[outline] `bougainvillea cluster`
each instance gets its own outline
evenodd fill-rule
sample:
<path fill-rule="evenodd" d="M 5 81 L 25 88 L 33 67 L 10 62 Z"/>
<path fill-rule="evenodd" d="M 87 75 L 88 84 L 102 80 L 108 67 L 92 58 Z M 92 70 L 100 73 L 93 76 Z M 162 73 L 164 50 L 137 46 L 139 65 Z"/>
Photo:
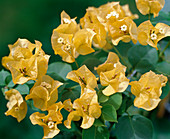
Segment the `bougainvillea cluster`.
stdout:
<path fill-rule="evenodd" d="M 131 92 L 135 97 L 134 102 L 134 106 L 150 111 L 157 107 L 161 100 L 160 97 L 162 93 L 162 87 L 166 85 L 168 78 L 162 74 L 157 74 L 152 71 L 147 72 L 140 77 L 139 81 L 132 81 L 127 76 L 127 68 L 125 63 L 120 62 L 121 57 L 119 53 L 115 53 L 111 51 L 108 54 L 107 60 L 103 63 L 94 68 L 98 76 L 91 72 L 86 65 L 78 66 L 76 59 L 79 55 L 87 55 L 96 51 L 95 47 L 107 51 L 111 50 L 122 41 L 126 43 L 132 41 L 135 45 L 138 40 L 141 45 L 149 45 L 158 50 L 158 42 L 165 37 L 170 36 L 170 26 L 163 23 L 159 23 L 154 27 L 149 20 L 142 23 L 137 27 L 136 23 L 132 20 L 138 18 L 138 14 L 132 14 L 128 5 L 121 6 L 118 2 L 110 2 L 97 8 L 93 7 L 88 8 L 84 17 L 80 19 L 80 24 L 76 23 L 76 18 L 71 18 L 64 10 L 61 14 L 61 24 L 55 29 L 53 31 L 51 38 L 52 47 L 56 55 L 60 55 L 63 61 L 70 63 L 76 62 L 77 69 L 69 72 L 66 77 L 68 79 L 78 83 L 81 88 L 80 97 L 72 101 L 71 99 L 67 99 L 61 102 L 58 98 L 58 88 L 62 87 L 63 83 L 54 79 L 46 74 L 48 68 L 48 64 L 50 56 L 46 54 L 41 48 L 42 44 L 38 41 L 32 43 L 26 39 L 18 39 L 13 45 L 9 45 L 10 52 L 9 56 L 2 57 L 2 65 L 11 72 L 13 84 L 23 84 L 31 80 L 35 81 L 35 82 L 28 95 L 23 98 L 19 91 L 15 89 L 12 89 L 5 92 L 5 97 L 8 101 L 7 106 L 8 109 L 5 113 L 5 115 L 10 115 L 16 118 L 19 122 L 24 119 L 27 113 L 27 105 L 26 100 L 33 100 L 33 105 L 41 111 L 39 111 L 34 113 L 29 117 L 33 125 L 37 124 L 43 127 L 44 131 L 44 138 L 52 138 L 57 135 L 61 130 L 56 126 L 63 123 L 70 130 L 72 121 L 79 121 L 82 119 L 80 127 L 84 129 L 90 128 L 94 123 L 102 114 L 102 106 L 99 102 L 99 92 L 103 94 L 105 97 L 109 97 L 116 93 L 122 93 L 131 85 Z M 151 1 L 153 0 L 136 0 L 136 6 L 143 15 L 154 13 L 154 17 L 158 16 L 159 11 L 161 10 L 164 4 L 163 0 Z M 65 110 L 69 113 L 66 120 L 63 121 L 63 116 L 60 110 Z M 102 89 L 98 88 L 102 85 Z"/>

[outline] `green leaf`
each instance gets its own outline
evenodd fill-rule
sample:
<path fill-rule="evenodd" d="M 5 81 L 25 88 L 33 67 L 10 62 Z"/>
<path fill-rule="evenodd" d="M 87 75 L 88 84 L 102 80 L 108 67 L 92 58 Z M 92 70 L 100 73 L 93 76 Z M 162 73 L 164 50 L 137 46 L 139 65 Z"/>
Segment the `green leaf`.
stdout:
<path fill-rule="evenodd" d="M 170 88 L 169 82 L 168 82 L 165 87 L 162 88 L 162 93 L 160 97 L 160 99 L 163 99 L 169 94 Z"/>
<path fill-rule="evenodd" d="M 157 71 L 164 74 L 169 75 L 170 75 L 170 63 L 168 63 L 164 61 L 162 62 L 157 64 L 156 67 L 156 71 Z"/>
<path fill-rule="evenodd" d="M 96 119 L 95 120 L 95 121 L 93 125 L 96 126 L 106 126 L 103 118 L 102 119 L 102 115 L 100 118 Z"/>
<path fill-rule="evenodd" d="M 102 115 L 104 119 L 104 120 L 112 122 L 117 122 L 117 116 L 116 109 L 112 106 L 114 105 L 105 104 L 107 105 L 103 105 L 101 111 L 102 109 Z"/>
<path fill-rule="evenodd" d="M 65 81 L 62 77 L 57 74 L 53 72 L 51 73 L 47 73 L 47 75 L 48 75 L 53 78 L 53 79 L 61 82 L 65 82 Z"/>
<path fill-rule="evenodd" d="M 41 112 L 41 110 L 35 107 L 33 103 L 33 100 L 31 98 L 30 100 L 26 100 L 27 103 L 30 108 L 35 111 L 40 112 Z"/>
<path fill-rule="evenodd" d="M 101 64 L 101 62 L 98 58 L 92 57 L 93 58 L 88 58 L 84 61 L 83 62 L 81 65 L 86 65 L 90 71 L 93 71 L 94 69 L 94 67 L 99 66 L 97 65 Z"/>
<path fill-rule="evenodd" d="M 11 88 L 15 86 L 15 85 L 12 80 L 12 76 L 10 75 L 8 75 L 5 80 L 5 81 L 7 85 L 7 87 Z"/>
<path fill-rule="evenodd" d="M 19 91 L 21 95 L 25 95 L 29 94 L 29 89 L 28 85 L 25 84 L 21 85 L 22 84 L 18 85 L 15 89 Z"/>
<path fill-rule="evenodd" d="M 80 94 L 81 90 L 79 85 L 78 87 L 74 88 L 68 88 L 67 91 L 66 91 L 62 94 L 61 101 L 63 102 L 65 100 L 70 98 L 72 102 L 76 99 L 80 97 Z"/>
<path fill-rule="evenodd" d="M 131 47 L 128 51 L 128 58 L 133 67 L 134 68 L 138 71 L 142 73 L 144 73 L 150 70 L 153 70 L 154 69 L 156 64 L 158 60 L 158 56 L 157 51 L 155 48 L 152 48 L 148 46 L 147 47 L 145 46 L 133 46 L 135 47 Z"/>
<path fill-rule="evenodd" d="M 98 96 L 98 100 L 100 103 L 104 103 L 104 102 L 108 101 L 109 97 L 104 95 L 101 90 L 100 92 L 99 90 Z"/>
<path fill-rule="evenodd" d="M 100 127 L 96 126 L 98 127 L 93 126 L 88 129 L 83 129 L 82 135 L 82 139 L 109 139 L 109 132 L 107 128 L 103 127 Z"/>
<path fill-rule="evenodd" d="M 122 103 L 122 94 L 118 93 L 111 95 L 108 100 L 109 101 L 107 101 L 103 104 L 109 104 L 113 105 L 116 110 L 118 110 Z"/>
<path fill-rule="evenodd" d="M 8 88 L 4 87 L 5 88 L 1 88 L 1 90 L 4 96 L 5 96 L 5 92 L 8 91 Z"/>
<path fill-rule="evenodd" d="M 125 95 L 123 95 L 123 99 L 121 100 L 123 100 L 121 105 L 118 111 L 118 115 L 122 115 L 133 103 L 133 99 L 132 98 Z"/>
<path fill-rule="evenodd" d="M 0 72 L 0 86 L 5 86 L 6 84 L 5 80 L 8 75 L 9 77 L 10 73 L 6 71 L 4 71 L 3 68 Z"/>
<path fill-rule="evenodd" d="M 140 115 L 135 115 L 130 117 L 128 116 L 124 116 L 120 118 L 119 119 L 117 124 L 116 125 L 116 131 L 115 129 L 116 134 L 119 139 L 152 139 L 153 135 L 153 126 L 151 121 L 145 117 Z"/>
<path fill-rule="evenodd" d="M 66 77 L 69 72 L 73 70 L 72 69 L 71 65 L 70 65 L 66 63 L 58 62 L 53 62 L 55 63 L 51 63 L 48 67 L 47 73 L 50 74 L 48 73 L 53 73 L 57 74 L 56 77 L 57 75 L 60 76 L 62 79 L 67 80 L 68 80 Z"/>

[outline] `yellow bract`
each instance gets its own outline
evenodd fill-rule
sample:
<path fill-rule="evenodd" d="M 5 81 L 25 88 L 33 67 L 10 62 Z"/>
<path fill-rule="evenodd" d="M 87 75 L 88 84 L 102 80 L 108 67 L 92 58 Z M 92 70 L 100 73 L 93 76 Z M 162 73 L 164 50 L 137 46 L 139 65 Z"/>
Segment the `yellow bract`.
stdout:
<path fill-rule="evenodd" d="M 27 59 L 31 57 L 33 55 L 32 52 L 35 49 L 36 45 L 37 44 L 32 44 L 32 43 L 25 39 L 20 39 L 20 38 L 12 45 L 8 45 L 8 46 L 10 50 L 10 52 L 9 56 L 6 56 L 2 58 L 2 65 L 6 68 L 8 69 L 7 64 L 8 62 L 13 61 L 19 61 L 21 59 Z"/>
<path fill-rule="evenodd" d="M 27 111 L 27 105 L 25 101 L 23 99 L 20 93 L 15 89 L 12 89 L 6 92 L 5 93 L 5 97 L 8 101 L 9 100 L 7 104 L 8 109 L 5 113 L 5 115 L 8 115 L 6 116 L 10 115 L 16 118 L 18 122 L 19 122 L 25 118 Z"/>
<path fill-rule="evenodd" d="M 117 64 L 121 64 L 119 61 L 119 57 L 117 56 L 118 55 L 112 52 L 109 52 L 107 60 L 106 59 L 105 63 L 102 64 L 97 67 L 93 68 L 96 70 L 97 70 L 98 75 L 100 75 L 101 72 L 106 72 L 112 70 L 116 67 Z M 126 70 L 126 67 L 122 65 L 120 66 L 123 67 L 124 71 Z"/>
<path fill-rule="evenodd" d="M 155 74 L 155 73 L 151 71 L 142 75 L 139 81 L 134 81 L 130 82 L 131 87 L 131 91 L 136 97 L 134 101 L 134 106 L 139 107 L 137 108 L 142 108 L 148 111 L 152 110 L 157 107 L 158 103 L 162 100 L 158 97 L 160 97 L 162 93 L 162 87 L 165 86 L 165 85 L 167 81 L 168 80 L 166 76 L 160 75 Z"/>
<path fill-rule="evenodd" d="M 70 112 L 68 116 L 66 121 L 64 121 L 64 125 L 68 128 L 71 128 L 71 121 L 79 121 L 82 116 L 83 120 L 81 126 L 84 129 L 90 128 L 93 124 L 95 120 L 96 119 L 100 117 L 101 113 L 101 107 L 98 103 L 98 99 L 97 96 L 96 91 L 88 89 L 85 89 L 83 94 L 82 94 L 80 98 L 76 99 L 72 105 L 70 98 L 69 100 L 65 100 L 63 104 L 65 104 L 65 106 L 64 108 Z"/>
<path fill-rule="evenodd" d="M 58 98 L 58 87 L 59 87 L 64 83 L 62 83 L 58 81 L 53 80 L 50 76 L 46 75 L 43 76 L 43 77 L 38 80 L 37 81 L 34 85 L 32 89 L 31 90 L 29 95 L 27 95 L 25 99 L 27 100 L 29 99 L 33 99 L 35 107 L 36 107 L 44 111 L 48 109 L 47 108 L 56 102 Z"/>
<path fill-rule="evenodd" d="M 129 79 L 126 78 L 125 73 L 124 66 L 120 65 L 122 64 L 117 63 L 115 68 L 114 69 L 109 71 L 103 72 L 100 73 L 100 81 L 102 86 L 108 86 L 102 91 L 104 95 L 109 96 L 117 92 L 124 92 L 128 86 L 129 82 Z"/>
<path fill-rule="evenodd" d="M 162 39 L 168 36 L 170 36 L 170 26 L 167 25 L 163 23 L 160 23 L 156 24 L 155 28 L 149 20 L 147 21 L 146 21 L 142 23 L 138 26 L 138 38 L 139 42 L 143 45 L 147 45 L 148 44 L 153 47 L 157 49 L 158 51 L 157 44 L 161 39 Z"/>
<path fill-rule="evenodd" d="M 93 30 L 96 34 L 93 39 L 93 45 L 96 47 L 100 47 L 104 49 L 110 49 L 113 47 L 107 42 L 110 41 L 113 39 L 113 44 L 116 45 L 117 45 L 120 40 L 125 40 L 123 41 L 128 42 L 132 39 L 134 43 L 136 43 L 137 35 L 137 28 L 135 24 L 131 19 L 138 18 L 138 15 L 134 15 L 130 12 L 129 7 L 128 5 L 121 6 L 120 7 L 119 2 L 112 2 L 101 6 L 98 8 L 93 7 L 89 7 L 86 11 L 87 11 L 84 17 L 80 19 L 80 24 L 82 27 L 83 28 L 89 28 Z M 113 34 L 109 32 L 111 32 L 113 30 L 118 31 L 114 28 L 118 24 L 120 25 L 118 21 L 124 20 L 125 17 L 128 17 L 125 22 L 128 22 L 124 25 L 128 24 L 128 26 L 130 29 L 130 33 L 128 32 L 124 33 L 124 29 L 120 36 L 120 33 L 119 35 L 120 30 L 119 29 L 118 34 L 115 35 L 114 38 L 111 38 Z M 127 34 L 131 36 L 130 39 L 126 40 L 127 36 L 122 38 L 119 37 Z M 107 33 L 108 31 L 109 33 L 109 34 Z M 116 35 L 116 39 L 115 37 Z"/>
<path fill-rule="evenodd" d="M 153 13 L 154 15 L 154 17 L 158 16 L 160 10 L 164 7 L 165 1 L 166 0 L 136 0 L 136 3 L 137 7 L 141 14 L 145 15 L 148 14 Z"/>
<path fill-rule="evenodd" d="M 126 67 L 122 65 L 119 61 L 119 57 L 115 54 L 116 53 L 110 52 L 107 59 L 104 63 L 100 65 L 96 68 L 95 69 L 100 76 L 100 81 L 102 86 L 108 86 L 102 91 L 104 95 L 109 96 L 117 92 L 121 92 L 125 91 L 128 86 L 129 82 L 129 78 L 128 80 L 125 75 Z"/>
<path fill-rule="evenodd" d="M 18 39 L 16 43 L 13 44 L 15 45 L 9 45 L 10 52 L 9 56 L 6 56 L 2 58 L 2 64 L 3 66 L 11 71 L 12 77 L 14 84 L 23 84 L 29 80 L 35 80 L 46 74 L 46 73 L 48 66 L 48 61 L 50 56 L 45 54 L 43 50 L 41 48 L 42 44 L 38 41 L 35 41 L 35 44 L 33 44 L 27 40 L 25 39 Z M 35 48 L 35 52 L 33 55 L 33 51 Z"/>
<path fill-rule="evenodd" d="M 59 54 L 62 58 L 62 60 L 67 62 L 71 63 L 75 61 L 75 58 L 77 58 L 79 54 L 84 55 L 94 52 L 94 51 L 91 47 L 93 37 L 95 34 L 92 30 L 88 29 L 80 29 L 74 19 L 70 19 L 69 15 L 68 15 L 63 11 L 61 14 L 61 16 L 62 24 L 55 29 L 54 28 L 53 33 L 51 39 L 53 49 L 55 53 L 55 54 Z M 65 24 L 65 19 L 68 22 L 66 23 Z"/>
<path fill-rule="evenodd" d="M 93 89 L 97 87 L 97 79 L 93 73 L 84 65 L 83 66 L 78 69 L 79 70 L 74 70 L 68 73 L 69 74 L 65 77 L 76 82 L 80 84 L 81 88 L 81 93 L 84 93 L 84 88 L 88 88 Z"/>
<path fill-rule="evenodd" d="M 63 117 L 60 111 L 64 107 L 62 103 L 60 102 L 54 104 L 46 110 L 48 110 L 48 115 L 42 114 L 38 112 L 33 113 L 30 117 L 30 119 L 33 125 L 36 125 L 37 124 L 43 127 L 44 131 L 44 136 L 43 138 L 45 139 L 52 138 L 57 135 L 60 131 L 57 127 L 57 125 L 62 123 Z"/>
<path fill-rule="evenodd" d="M 131 39 L 136 45 L 137 39 L 137 27 L 133 20 L 131 18 L 128 17 L 124 18 L 124 19 L 113 22 L 114 21 L 110 20 L 107 22 L 109 37 L 110 35 L 112 39 L 112 43 L 115 45 L 119 45 L 118 44 L 121 39 L 123 42 L 129 42 Z"/>

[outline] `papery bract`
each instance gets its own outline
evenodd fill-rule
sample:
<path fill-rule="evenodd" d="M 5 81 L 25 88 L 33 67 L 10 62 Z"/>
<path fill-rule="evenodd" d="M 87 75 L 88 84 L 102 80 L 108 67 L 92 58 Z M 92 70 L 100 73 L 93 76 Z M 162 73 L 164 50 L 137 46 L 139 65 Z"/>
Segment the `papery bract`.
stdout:
<path fill-rule="evenodd" d="M 21 95 L 18 90 L 14 89 L 12 89 L 6 92 L 5 93 L 5 97 L 8 101 L 9 100 L 7 104 L 8 109 L 5 113 L 5 115 L 8 115 L 6 116 L 10 115 L 16 118 L 18 122 L 19 122 L 25 118 L 27 111 L 27 104 L 23 99 Z"/>
<path fill-rule="evenodd" d="M 150 21 L 149 19 L 148 21 L 146 21 L 142 23 L 138 26 L 138 37 L 139 43 L 143 44 L 141 45 L 146 45 L 148 44 L 153 47 L 157 49 L 158 51 L 157 44 L 161 39 L 162 39 L 168 36 L 170 36 L 170 26 L 167 25 L 163 23 L 160 23 L 156 24 L 155 28 Z"/>
<path fill-rule="evenodd" d="M 80 84 L 82 92 L 81 90 L 81 93 L 84 93 L 84 88 L 88 88 L 93 89 L 97 87 L 97 79 L 93 73 L 84 65 L 83 66 L 78 69 L 79 70 L 74 70 L 68 73 L 66 77 L 67 78 L 76 82 Z"/>
<path fill-rule="evenodd" d="M 60 102 L 54 104 L 46 110 L 48 110 L 48 115 L 42 114 L 38 112 L 33 113 L 30 117 L 30 119 L 33 125 L 36 125 L 37 124 L 43 127 L 44 131 L 44 137 L 43 137 L 44 139 L 47 138 L 52 138 L 57 135 L 60 131 L 57 127 L 57 125 L 62 123 L 63 117 L 60 111 L 64 107 L 62 103 Z"/>
<path fill-rule="evenodd" d="M 73 104 L 73 105 L 71 104 L 70 100 L 67 100 L 63 103 L 67 104 L 66 110 L 68 110 L 70 112 L 68 116 L 66 121 L 64 121 L 64 125 L 68 128 L 71 128 L 71 120 L 76 121 L 80 120 L 80 117 L 84 118 L 83 119 L 81 126 L 84 129 L 90 128 L 93 124 L 95 119 L 99 118 L 101 114 L 101 107 L 98 103 L 98 100 L 96 92 L 94 90 L 86 89 L 85 89 L 83 94 L 82 94 L 80 98 L 76 99 Z M 67 108 L 70 107 L 73 106 L 71 110 Z"/>
<path fill-rule="evenodd" d="M 166 0 L 136 0 L 136 3 L 137 7 L 141 14 L 145 15 L 148 14 L 153 13 L 154 15 L 154 17 L 158 16 L 160 10 L 164 7 L 165 1 Z"/>
<path fill-rule="evenodd" d="M 139 81 L 134 81 L 130 82 L 131 87 L 131 91 L 136 97 L 134 101 L 134 106 L 139 107 L 137 108 L 142 108 L 148 111 L 152 110 L 157 107 L 158 103 L 162 100 L 158 97 L 160 97 L 162 93 L 162 87 L 165 86 L 165 85 L 167 81 L 168 80 L 166 76 L 155 74 L 155 73 L 151 71 L 142 75 Z"/>
<path fill-rule="evenodd" d="M 58 91 L 57 89 L 64 83 L 62 83 L 58 81 L 53 80 L 50 76 L 46 75 L 43 76 L 43 77 L 38 80 L 37 81 L 34 85 L 30 92 L 30 94 L 26 96 L 26 100 L 31 99 L 33 99 L 34 103 L 34 106 L 44 111 L 45 110 L 47 110 L 47 108 L 55 103 L 58 99 Z"/>

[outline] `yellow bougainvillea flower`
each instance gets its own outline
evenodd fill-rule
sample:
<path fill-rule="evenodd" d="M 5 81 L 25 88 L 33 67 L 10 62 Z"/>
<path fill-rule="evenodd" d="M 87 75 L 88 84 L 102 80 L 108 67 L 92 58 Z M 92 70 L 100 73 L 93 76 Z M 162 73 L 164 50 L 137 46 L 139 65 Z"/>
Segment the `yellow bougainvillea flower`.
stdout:
<path fill-rule="evenodd" d="M 53 33 L 51 38 L 52 46 L 53 49 L 55 54 L 57 55 L 57 54 L 61 56 L 63 61 L 65 61 L 71 63 L 75 61 L 75 58 L 77 58 L 79 54 L 77 53 L 76 52 L 75 48 L 72 44 L 72 42 L 73 34 L 65 34 L 61 32 L 58 31 L 58 30 L 62 25 L 59 26 L 59 27 L 53 30 Z M 63 29 L 62 31 L 64 31 Z"/>
<path fill-rule="evenodd" d="M 136 45 L 137 40 L 137 36 L 138 32 L 137 31 L 137 27 L 133 20 L 131 18 L 128 17 L 124 18 L 124 19 L 113 22 L 111 21 L 113 20 L 108 21 L 107 23 L 109 36 L 113 37 L 112 38 L 112 42 L 114 45 L 118 45 L 119 41 L 122 40 L 124 42 L 129 42 L 131 39 Z"/>
<path fill-rule="evenodd" d="M 107 60 L 106 59 L 105 63 L 102 64 L 97 67 L 93 68 L 96 70 L 97 70 L 98 75 L 100 75 L 101 72 L 104 72 L 112 70 L 116 67 L 116 64 L 120 63 L 118 64 L 122 64 L 119 62 L 119 57 L 117 56 L 118 55 L 113 52 L 109 52 Z M 126 67 L 122 65 L 121 67 L 123 67 L 124 71 L 126 71 Z"/>
<path fill-rule="evenodd" d="M 55 29 L 53 31 L 52 38 L 51 36 L 52 47 L 56 55 L 59 54 L 62 58 L 62 60 L 67 62 L 71 63 L 75 61 L 75 58 L 77 58 L 79 54 L 84 55 L 94 52 L 94 51 L 91 47 L 93 37 L 95 34 L 92 30 L 88 29 L 80 29 L 79 25 L 72 19 L 63 11 L 61 14 L 62 22 L 64 24 L 62 24 Z M 64 19 L 66 19 L 71 22 L 68 22 L 67 25 L 64 21 Z"/>
<path fill-rule="evenodd" d="M 138 19 L 140 17 L 136 14 L 132 14 L 132 13 L 129 8 L 129 5 L 127 4 L 122 6 L 121 6 L 124 12 L 124 16 L 126 17 L 130 17 L 132 19 Z"/>
<path fill-rule="evenodd" d="M 93 39 L 93 45 L 96 47 L 101 47 L 101 48 L 105 47 L 107 43 L 106 39 L 107 33 L 104 25 L 102 24 L 94 13 L 87 9 L 87 11 L 84 17 L 80 19 L 80 24 L 82 27 L 83 28 L 89 28 L 91 29 L 96 33 Z"/>
<path fill-rule="evenodd" d="M 58 81 L 53 80 L 50 76 L 46 75 L 43 76 L 43 77 L 38 80 L 37 81 L 34 85 L 32 89 L 31 90 L 29 95 L 27 95 L 25 99 L 27 100 L 29 99 L 33 99 L 34 103 L 34 106 L 44 111 L 47 110 L 48 107 L 55 103 L 58 99 L 58 91 L 57 89 L 64 83 L 62 83 Z"/>
<path fill-rule="evenodd" d="M 100 75 L 100 81 L 102 86 L 108 86 L 102 91 L 104 95 L 109 96 L 117 92 L 121 92 L 125 91 L 128 86 L 129 82 L 129 79 L 126 78 L 125 73 L 125 69 L 123 68 L 126 68 L 119 63 L 117 63 L 114 69 L 106 72 L 101 72 Z"/>
<path fill-rule="evenodd" d="M 72 34 L 76 33 L 80 28 L 78 24 L 77 24 L 75 20 L 76 18 L 76 17 L 72 19 L 70 17 L 65 11 L 62 11 L 61 14 L 61 24 L 66 24 L 64 25 L 68 27 L 67 33 Z"/>
<path fill-rule="evenodd" d="M 164 7 L 165 1 L 166 0 L 136 0 L 136 3 L 137 7 L 141 14 L 145 15 L 148 14 L 153 13 L 154 15 L 154 17 L 158 16 L 160 10 Z"/>
<path fill-rule="evenodd" d="M 30 117 L 30 119 L 33 125 L 36 125 L 37 124 L 43 127 L 44 131 L 44 136 L 43 138 L 45 139 L 52 138 L 57 135 L 60 131 L 57 127 L 57 125 L 62 123 L 63 117 L 60 111 L 64 107 L 62 103 L 61 102 L 57 102 L 59 103 L 54 104 L 50 107 L 48 109 L 48 115 L 42 114 L 38 112 L 33 113 Z"/>
<path fill-rule="evenodd" d="M 27 105 L 25 101 L 23 99 L 21 95 L 18 91 L 19 90 L 13 89 L 10 90 L 6 92 L 5 93 L 5 97 L 8 101 L 9 100 L 7 104 L 7 106 L 8 110 L 5 113 L 5 115 L 8 115 L 6 116 L 10 115 L 16 118 L 18 122 L 19 122 L 25 118 L 27 111 Z"/>
<path fill-rule="evenodd" d="M 99 19 L 102 23 L 107 22 L 108 19 L 112 17 L 116 17 L 114 18 L 118 20 L 125 18 L 125 17 L 129 17 L 133 19 L 138 18 L 138 15 L 137 14 L 133 15 L 129 9 L 129 6 L 127 5 L 120 6 L 119 2 L 108 2 L 108 3 L 101 6 L 98 8 L 90 7 L 86 10 L 91 12 L 92 12 L 92 13 L 97 15 Z"/>
<path fill-rule="evenodd" d="M 163 85 L 164 87 L 167 81 L 168 80 L 166 76 L 160 75 L 155 74 L 155 73 L 151 71 L 142 75 L 139 81 L 134 81 L 130 82 L 131 87 L 131 91 L 136 97 L 134 101 L 134 106 L 139 107 L 137 108 L 142 108 L 148 111 L 152 110 L 157 107 L 158 103 L 162 100 L 158 97 L 160 97 L 162 93 L 161 87 L 162 88 Z"/>
<path fill-rule="evenodd" d="M 81 95 L 81 97 L 75 100 L 73 104 L 71 104 L 70 100 L 65 100 L 64 104 L 66 105 L 66 110 L 68 110 L 70 112 L 68 116 L 66 121 L 64 121 L 64 125 L 68 128 L 71 128 L 71 121 L 79 121 L 81 116 L 83 118 L 81 126 L 83 129 L 87 129 L 91 127 L 93 125 L 94 121 L 100 117 L 101 113 L 101 107 L 98 103 L 98 100 L 96 92 L 94 90 L 86 89 L 85 88 L 85 93 Z M 73 110 L 71 109 L 72 105 L 74 107 L 72 108 L 76 110 Z"/>
<path fill-rule="evenodd" d="M 155 28 L 150 21 L 149 19 L 148 21 L 146 21 L 142 23 L 138 26 L 138 39 L 140 44 L 145 45 L 149 44 L 151 46 L 157 49 L 158 51 L 157 44 L 161 39 L 162 39 L 168 36 L 170 36 L 170 26 L 167 25 L 163 23 L 160 23 L 156 24 Z"/>
<path fill-rule="evenodd" d="M 41 49 L 42 45 L 41 42 L 37 41 L 35 41 L 36 45 L 35 54 L 34 55 L 36 56 L 37 62 L 37 69 L 38 71 L 37 75 L 37 79 L 42 77 L 42 76 L 46 74 L 48 68 L 48 64 L 50 56 L 46 54 L 45 53 L 42 49 L 42 47 Z"/>
<path fill-rule="evenodd" d="M 116 21 L 125 18 L 123 17 L 128 17 L 134 19 L 134 18 L 138 18 L 138 15 L 134 15 L 130 12 L 129 7 L 128 5 L 121 6 L 120 7 L 119 2 L 112 2 L 108 3 L 99 7 L 100 8 L 90 7 L 87 9 L 85 10 L 87 11 L 84 17 L 80 19 L 80 24 L 82 27 L 83 28 L 89 28 L 93 30 L 96 34 L 93 39 L 93 45 L 96 47 L 100 47 L 104 49 L 110 49 L 112 48 L 110 44 L 110 43 L 106 42 L 112 39 L 108 36 L 107 31 L 108 33 L 108 27 L 106 23 L 108 22 L 108 21 L 112 23 Z"/>
<path fill-rule="evenodd" d="M 49 58 L 50 56 L 45 54 L 43 50 L 41 48 L 42 44 L 38 41 L 35 41 L 35 44 L 32 43 L 25 39 L 18 39 L 17 42 L 12 45 L 9 45 L 10 52 L 9 56 L 6 56 L 2 58 L 2 65 L 11 71 L 13 79 L 13 82 L 18 84 L 22 84 L 28 81 L 29 80 L 36 80 L 34 79 L 39 78 L 44 75 L 45 75 L 47 71 Z M 33 53 L 33 51 L 35 48 L 35 53 Z"/>
<path fill-rule="evenodd" d="M 10 49 L 10 53 L 9 56 L 6 56 L 2 58 L 2 65 L 6 68 L 8 69 L 7 64 L 10 61 L 19 61 L 21 59 L 27 59 L 31 57 L 33 55 L 32 52 L 36 46 L 38 44 L 34 44 L 30 42 L 26 39 L 20 39 L 20 38 L 12 45 L 8 45 L 9 49 Z"/>
<path fill-rule="evenodd" d="M 95 49 L 91 48 L 92 40 L 95 34 L 95 32 L 94 32 L 90 29 L 81 29 L 83 30 L 78 30 L 80 31 L 76 32 L 73 38 L 73 41 L 72 41 L 75 48 L 78 53 L 82 55 L 86 55 L 91 53 L 95 51 L 93 50 Z"/>
<path fill-rule="evenodd" d="M 67 78 L 76 82 L 80 84 L 81 88 L 81 92 L 83 93 L 84 92 L 84 88 L 88 88 L 93 89 L 97 87 L 97 79 L 93 73 L 84 65 L 82 66 L 77 70 L 74 70 L 68 73 L 66 77 Z"/>
<path fill-rule="evenodd" d="M 7 63 L 7 66 L 10 71 L 12 75 L 12 79 L 15 85 L 16 84 L 23 84 L 28 81 L 31 80 L 36 80 L 37 76 L 37 71 L 38 73 L 37 66 L 37 60 L 35 56 L 33 56 L 29 59 L 22 59 L 19 61 L 11 61 Z"/>

